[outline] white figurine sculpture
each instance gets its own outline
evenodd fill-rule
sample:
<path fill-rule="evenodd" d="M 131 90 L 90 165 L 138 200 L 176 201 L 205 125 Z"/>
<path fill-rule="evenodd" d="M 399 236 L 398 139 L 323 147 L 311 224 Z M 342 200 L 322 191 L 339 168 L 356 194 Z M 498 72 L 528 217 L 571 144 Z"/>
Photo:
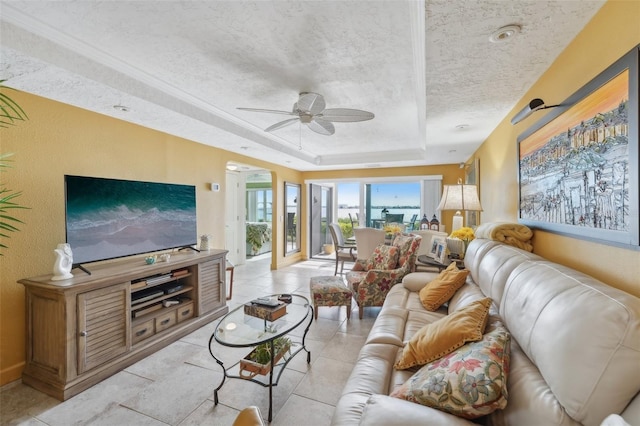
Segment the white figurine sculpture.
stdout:
<path fill-rule="evenodd" d="M 53 277 L 50 279 L 53 281 L 65 280 L 73 277 L 70 271 L 71 271 L 73 263 L 73 258 L 72 251 L 70 245 L 65 243 L 60 243 L 54 251 L 56 255 L 56 259 L 54 263 L 53 270 Z"/>

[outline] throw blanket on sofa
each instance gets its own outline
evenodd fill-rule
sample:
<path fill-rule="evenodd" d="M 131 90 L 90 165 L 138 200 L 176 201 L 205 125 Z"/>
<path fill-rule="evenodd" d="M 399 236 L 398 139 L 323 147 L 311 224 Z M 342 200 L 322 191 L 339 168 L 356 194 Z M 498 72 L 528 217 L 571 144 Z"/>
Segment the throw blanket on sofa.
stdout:
<path fill-rule="evenodd" d="M 475 232 L 475 237 L 478 238 L 494 240 L 531 252 L 533 251 L 533 247 L 530 241 L 533 235 L 532 230 L 526 226 L 521 224 L 505 222 L 490 222 L 479 225 Z"/>

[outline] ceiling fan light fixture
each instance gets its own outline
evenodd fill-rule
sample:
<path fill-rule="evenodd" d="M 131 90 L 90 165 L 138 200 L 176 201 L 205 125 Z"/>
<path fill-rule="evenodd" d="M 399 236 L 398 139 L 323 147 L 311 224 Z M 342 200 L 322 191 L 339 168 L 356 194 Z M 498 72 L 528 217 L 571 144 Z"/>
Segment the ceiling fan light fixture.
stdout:
<path fill-rule="evenodd" d="M 237 109 L 245 111 L 280 114 L 294 116 L 294 118 L 287 119 L 274 124 L 265 129 L 266 132 L 274 131 L 298 122 L 307 125 L 309 129 L 316 133 L 329 136 L 335 134 L 335 127 L 332 122 L 344 122 L 346 123 L 364 121 L 373 119 L 375 116 L 372 112 L 346 108 L 325 108 L 326 104 L 323 96 L 317 93 L 309 92 L 301 92 L 296 103 L 294 103 L 292 111 L 272 110 L 268 109 L 239 107 Z"/>
<path fill-rule="evenodd" d="M 489 41 L 493 43 L 502 43 L 507 41 L 512 38 L 516 35 L 520 33 L 521 29 L 521 26 L 515 24 L 511 24 L 500 28 L 493 32 L 489 37 Z"/>

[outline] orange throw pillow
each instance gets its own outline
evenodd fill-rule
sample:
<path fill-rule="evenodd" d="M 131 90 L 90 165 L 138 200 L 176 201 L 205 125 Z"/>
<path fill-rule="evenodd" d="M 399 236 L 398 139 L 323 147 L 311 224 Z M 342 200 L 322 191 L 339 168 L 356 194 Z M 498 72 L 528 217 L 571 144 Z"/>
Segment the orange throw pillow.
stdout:
<path fill-rule="evenodd" d="M 419 296 L 423 306 L 430 311 L 435 311 L 441 306 L 452 298 L 456 291 L 463 286 L 469 273 L 469 270 L 458 270 L 454 263 L 452 263 L 453 267 L 449 266 L 446 270 L 442 271 L 436 278 L 420 290 Z"/>
<path fill-rule="evenodd" d="M 489 310 L 492 302 L 492 298 L 485 298 L 471 303 L 467 306 L 421 328 L 404 347 L 401 357 L 394 366 L 397 370 L 406 369 L 416 365 L 423 365 L 446 355 L 468 342 L 473 342 L 481 340 L 487 323 Z"/>

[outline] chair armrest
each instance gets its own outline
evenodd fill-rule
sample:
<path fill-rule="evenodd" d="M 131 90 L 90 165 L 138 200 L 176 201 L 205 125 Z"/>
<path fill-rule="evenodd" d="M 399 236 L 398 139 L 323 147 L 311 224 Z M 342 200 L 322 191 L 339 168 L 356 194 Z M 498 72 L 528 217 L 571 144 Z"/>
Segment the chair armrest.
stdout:
<path fill-rule="evenodd" d="M 353 266 L 352 271 L 365 271 L 365 267 L 364 262 L 366 262 L 366 261 L 359 259 L 357 259 Z"/>

